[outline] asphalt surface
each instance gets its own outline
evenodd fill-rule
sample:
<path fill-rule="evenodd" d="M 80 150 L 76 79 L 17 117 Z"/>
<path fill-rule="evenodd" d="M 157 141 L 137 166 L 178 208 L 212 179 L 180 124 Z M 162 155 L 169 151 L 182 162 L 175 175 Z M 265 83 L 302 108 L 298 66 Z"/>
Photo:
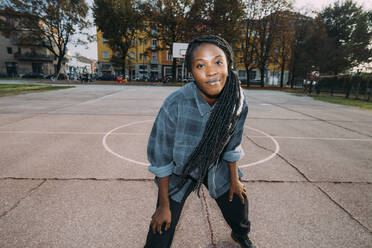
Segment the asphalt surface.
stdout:
<path fill-rule="evenodd" d="M 179 88 L 173 87 L 79 85 L 75 88 L 5 97 L 0 97 L 0 248 L 29 247 L 143 247 L 151 217 L 155 208 L 157 190 L 153 182 L 153 175 L 147 171 L 146 148 L 147 140 L 153 121 L 165 97 Z M 246 91 L 249 107 L 243 142 L 246 156 L 240 161 L 249 198 L 249 214 L 252 225 L 250 236 L 259 248 L 327 248 L 331 247 L 362 248 L 372 247 L 372 111 L 315 101 L 309 97 L 301 97 L 282 92 L 259 90 Z M 230 231 L 213 199 L 204 187 L 200 199 L 194 193 L 187 199 L 175 236 L 172 248 L 194 247 L 207 248 L 217 247 L 234 248 L 238 247 L 230 237 Z"/>

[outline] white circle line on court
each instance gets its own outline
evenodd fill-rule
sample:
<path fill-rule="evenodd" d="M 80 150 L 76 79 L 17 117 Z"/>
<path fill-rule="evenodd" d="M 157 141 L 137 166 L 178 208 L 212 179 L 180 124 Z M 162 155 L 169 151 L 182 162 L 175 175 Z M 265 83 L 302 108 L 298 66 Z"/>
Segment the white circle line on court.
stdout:
<path fill-rule="evenodd" d="M 107 144 L 107 137 L 114 132 L 119 129 L 133 125 L 143 123 L 150 122 L 154 120 L 144 120 L 146 121 L 141 121 L 128 123 L 115 128 L 111 130 L 105 134 L 102 140 L 102 143 L 105 149 L 112 154 L 117 157 L 124 160 L 137 164 L 145 166 L 149 166 L 149 164 L 128 158 L 117 153 L 110 148 Z M 270 135 L 260 130 L 247 126 L 244 127 L 260 133 L 267 137 L 271 139 L 275 145 L 275 150 L 272 154 L 265 158 L 261 160 L 247 164 L 241 165 L 238 167 L 242 168 L 257 165 L 265 162 L 271 159 L 276 156 L 280 149 L 280 147 L 277 141 Z"/>
<path fill-rule="evenodd" d="M 238 167 L 243 168 L 247 167 L 252 166 L 263 163 L 275 157 L 279 151 L 280 150 L 280 146 L 278 142 L 277 142 L 275 138 L 274 138 L 270 135 L 262 131 L 245 125 L 245 128 L 247 128 L 260 133 L 267 137 L 271 139 L 275 145 L 275 150 L 272 154 L 265 158 L 261 160 L 247 164 L 241 165 Z"/>
<path fill-rule="evenodd" d="M 104 135 L 108 132 L 85 132 L 63 131 L 26 131 L 0 130 L 0 134 L 27 134 L 58 135 Z M 292 136 L 270 136 L 275 139 L 288 139 L 311 140 L 315 140 L 338 141 L 355 141 L 368 142 L 372 142 L 372 139 L 350 138 L 325 137 L 314 137 Z M 142 136 L 143 134 L 144 133 L 123 132 L 119 132 L 115 133 L 111 133 L 110 135 L 121 135 Z M 263 135 L 250 135 L 247 137 L 254 138 L 264 138 L 266 139 L 271 137 L 269 136 Z"/>
<path fill-rule="evenodd" d="M 128 123 L 113 129 L 104 135 L 102 142 L 105 149 L 109 152 L 115 156 L 127 161 L 135 163 L 140 165 L 147 166 L 150 164 L 146 163 L 145 163 L 128 158 L 121 155 L 113 151 L 107 144 L 106 140 L 109 135 L 113 132 L 121 128 L 137 124 L 153 121 L 154 120 L 144 120 L 146 121 L 141 121 Z"/>

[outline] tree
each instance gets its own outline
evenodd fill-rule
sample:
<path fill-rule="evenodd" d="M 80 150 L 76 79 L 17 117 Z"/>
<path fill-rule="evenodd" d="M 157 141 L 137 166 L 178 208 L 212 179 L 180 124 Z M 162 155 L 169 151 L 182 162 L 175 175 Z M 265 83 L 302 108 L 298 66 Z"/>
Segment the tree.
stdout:
<path fill-rule="evenodd" d="M 293 15 L 293 38 L 291 43 L 290 62 L 289 68 L 290 68 L 290 79 L 291 88 L 293 88 L 295 79 L 300 77 L 304 78 L 310 66 L 310 60 L 311 56 L 308 56 L 308 51 L 304 45 L 309 43 L 310 37 L 312 37 L 314 28 L 312 28 L 315 24 L 312 18 L 296 13 L 298 14 Z M 314 42 L 314 47 L 316 47 L 318 43 Z M 317 41 L 318 39 L 313 40 Z"/>
<path fill-rule="evenodd" d="M 64 57 L 65 57 L 67 44 L 72 41 L 71 36 L 79 31 L 79 32 L 89 26 L 89 22 L 85 19 L 88 12 L 88 7 L 85 0 L 5 0 L 2 13 L 6 18 L 0 22 L 0 29 L 5 36 L 11 36 L 15 30 L 18 30 L 17 37 L 22 45 L 35 45 L 45 47 L 54 54 L 57 59 L 57 64 L 55 73 L 58 77 Z M 77 43 L 84 43 L 78 39 Z"/>
<path fill-rule="evenodd" d="M 192 0 L 158 0 L 156 1 L 147 1 L 142 7 L 150 24 L 151 28 L 150 32 L 148 32 L 148 37 L 155 38 L 158 40 L 158 45 L 161 50 L 168 50 L 170 54 L 172 51 L 173 43 L 178 42 L 188 42 L 190 32 L 187 32 L 187 25 L 195 24 L 194 27 L 197 28 L 196 22 L 197 16 L 194 17 L 189 15 L 188 12 L 197 10 L 196 7 L 192 8 Z M 174 81 L 176 77 L 176 70 L 177 62 L 176 58 L 173 58 L 172 67 L 172 77 Z M 196 1 L 197 5 L 201 1 Z"/>
<path fill-rule="evenodd" d="M 283 88 L 284 72 L 289 63 L 290 59 L 291 47 L 294 37 L 294 31 L 293 29 L 295 17 L 294 19 L 294 13 L 288 12 L 284 12 L 285 14 L 280 18 L 279 25 L 279 33 L 278 38 L 276 42 L 277 44 L 276 48 L 274 48 L 274 59 L 279 58 L 275 61 L 278 61 L 280 65 L 280 87 Z"/>
<path fill-rule="evenodd" d="M 327 33 L 333 44 L 333 64 L 330 69 L 335 74 L 342 72 L 360 63 L 368 61 L 372 54 L 372 52 L 369 46 L 371 41 L 372 33 L 370 26 L 370 13 L 363 12 L 362 7 L 357 5 L 351 0 L 347 0 L 342 2 L 338 1 L 322 10 L 318 16 L 319 18 L 325 25 Z"/>
<path fill-rule="evenodd" d="M 94 0 L 93 15 L 95 24 L 100 32 L 102 32 L 103 38 L 107 40 L 107 43 L 113 52 L 113 55 L 110 61 L 116 66 L 122 68 L 124 77 L 125 75 L 128 52 L 130 48 L 134 46 L 136 35 L 137 37 L 139 31 L 143 29 L 143 16 L 140 11 L 139 7 L 140 5 L 140 1 L 132 0 Z"/>
<path fill-rule="evenodd" d="M 245 0 L 246 21 L 244 42 L 242 48 L 244 61 L 247 73 L 247 77 L 249 77 L 250 71 L 254 66 L 259 68 L 260 74 L 261 86 L 264 87 L 264 80 L 269 60 L 272 55 L 272 47 L 274 42 L 278 37 L 280 33 L 280 23 L 279 21 L 283 11 L 291 9 L 291 5 L 285 0 L 269 1 L 271 0 Z"/>
<path fill-rule="evenodd" d="M 206 32 L 212 33 L 220 36 L 226 40 L 234 48 L 235 48 L 241 37 L 242 30 L 241 29 L 244 22 L 244 6 L 242 0 L 206 0 L 206 18 L 205 22 L 206 26 Z"/>

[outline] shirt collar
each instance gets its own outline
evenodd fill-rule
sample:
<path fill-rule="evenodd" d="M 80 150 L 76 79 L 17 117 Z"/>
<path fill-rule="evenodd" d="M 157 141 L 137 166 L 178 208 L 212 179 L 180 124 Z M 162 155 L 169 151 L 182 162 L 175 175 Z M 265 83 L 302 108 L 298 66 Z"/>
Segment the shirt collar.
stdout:
<path fill-rule="evenodd" d="M 201 116 L 205 116 L 204 115 L 211 112 L 212 108 L 201 95 L 196 86 L 195 83 L 191 83 L 193 84 L 194 92 L 194 97 L 199 111 Z"/>

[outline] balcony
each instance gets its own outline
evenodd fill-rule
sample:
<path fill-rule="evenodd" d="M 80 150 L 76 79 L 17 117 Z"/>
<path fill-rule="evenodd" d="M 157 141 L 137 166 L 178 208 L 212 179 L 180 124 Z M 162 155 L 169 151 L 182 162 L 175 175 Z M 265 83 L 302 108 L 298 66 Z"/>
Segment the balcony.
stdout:
<path fill-rule="evenodd" d="M 18 60 L 25 61 L 31 61 L 48 62 L 53 62 L 54 60 L 54 56 L 52 55 L 48 55 L 33 53 L 20 53 L 16 52 L 18 53 L 14 53 L 14 58 Z"/>
<path fill-rule="evenodd" d="M 151 59 L 150 64 L 156 64 L 157 65 L 158 64 L 158 60 L 157 59 L 155 60 L 156 59 Z"/>

